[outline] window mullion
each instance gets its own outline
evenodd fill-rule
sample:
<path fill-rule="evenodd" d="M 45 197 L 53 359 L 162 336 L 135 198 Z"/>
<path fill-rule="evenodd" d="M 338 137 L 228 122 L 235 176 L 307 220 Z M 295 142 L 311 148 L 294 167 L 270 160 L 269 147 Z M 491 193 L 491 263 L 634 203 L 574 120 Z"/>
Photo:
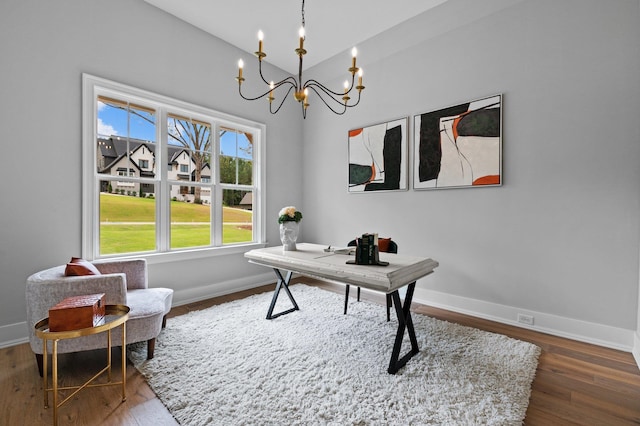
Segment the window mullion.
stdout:
<path fill-rule="evenodd" d="M 221 246 L 223 243 L 222 239 L 223 231 L 223 216 L 222 195 L 222 191 L 220 183 L 220 164 L 219 160 L 220 146 L 220 125 L 217 123 L 213 123 L 212 126 L 213 138 L 212 155 L 211 159 L 212 163 L 211 189 L 212 199 L 211 213 L 212 227 L 212 242 L 214 246 Z"/>
<path fill-rule="evenodd" d="M 167 118 L 168 116 L 166 108 L 159 108 L 157 129 L 158 143 L 156 157 L 158 174 L 157 185 L 158 185 L 156 207 L 156 216 L 157 220 L 156 229 L 156 244 L 159 251 L 164 252 L 170 250 L 170 204 L 171 200 L 170 191 L 170 186 L 168 182 L 168 139 Z"/>
<path fill-rule="evenodd" d="M 264 141 L 261 143 L 254 143 L 253 146 L 254 159 L 252 173 L 253 199 L 253 229 L 254 241 L 261 242 L 266 240 L 266 228 L 265 224 L 266 220 L 264 212 L 264 202 L 265 198 L 264 187 L 265 189 L 264 181 L 266 177 L 265 169 L 263 165 L 266 160 L 264 157 L 263 147 L 266 136 L 263 129 L 254 133 L 254 141 Z"/>

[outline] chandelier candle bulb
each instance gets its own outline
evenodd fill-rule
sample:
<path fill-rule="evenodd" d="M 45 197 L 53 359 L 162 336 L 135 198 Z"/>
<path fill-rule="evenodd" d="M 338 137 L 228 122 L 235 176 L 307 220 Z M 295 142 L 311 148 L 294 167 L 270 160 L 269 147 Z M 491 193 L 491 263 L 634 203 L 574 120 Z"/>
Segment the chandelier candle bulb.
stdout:
<path fill-rule="evenodd" d="M 344 85 L 344 95 L 342 98 L 344 102 L 345 106 L 347 106 L 346 105 L 350 99 L 351 98 L 347 95 L 350 90 L 349 89 L 349 84 L 347 80 L 345 80 Z"/>
<path fill-rule="evenodd" d="M 352 53 L 352 68 L 356 69 L 356 63 L 357 49 L 354 47 L 353 46 Z M 355 71 L 352 72 L 355 73 Z"/>
<path fill-rule="evenodd" d="M 264 35 L 262 31 L 260 30 L 258 33 L 259 44 L 259 48 L 258 50 L 259 54 L 261 54 L 263 53 L 262 48 L 263 50 L 263 41 Z"/>
<path fill-rule="evenodd" d="M 238 62 L 238 79 L 240 83 L 243 79 L 243 68 L 244 64 L 242 59 L 241 58 Z"/>
<path fill-rule="evenodd" d="M 301 27 L 299 31 L 299 49 L 302 50 L 303 50 L 303 45 L 305 34 L 305 32 L 304 27 Z"/>
<path fill-rule="evenodd" d="M 363 70 L 361 69 L 359 69 L 358 74 L 358 86 L 359 90 L 361 90 L 360 87 L 362 87 L 362 80 Z"/>

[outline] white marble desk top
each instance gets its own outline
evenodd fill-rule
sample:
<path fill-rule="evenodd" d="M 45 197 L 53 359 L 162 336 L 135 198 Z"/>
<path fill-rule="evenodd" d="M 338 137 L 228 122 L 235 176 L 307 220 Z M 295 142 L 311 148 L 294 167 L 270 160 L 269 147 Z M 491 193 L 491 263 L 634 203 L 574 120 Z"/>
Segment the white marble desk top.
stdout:
<path fill-rule="evenodd" d="M 437 261 L 428 258 L 407 256 L 380 252 L 380 260 L 389 262 L 389 266 L 382 266 L 346 264 L 346 260 L 353 260 L 354 256 L 333 253 L 323 251 L 326 246 L 307 243 L 297 243 L 297 251 L 283 251 L 282 246 L 277 246 L 251 250 L 245 253 L 245 257 L 252 263 L 279 269 L 287 270 L 304 275 L 356 285 L 361 287 L 383 292 L 390 293 L 423 277 L 430 274 L 439 265 Z"/>

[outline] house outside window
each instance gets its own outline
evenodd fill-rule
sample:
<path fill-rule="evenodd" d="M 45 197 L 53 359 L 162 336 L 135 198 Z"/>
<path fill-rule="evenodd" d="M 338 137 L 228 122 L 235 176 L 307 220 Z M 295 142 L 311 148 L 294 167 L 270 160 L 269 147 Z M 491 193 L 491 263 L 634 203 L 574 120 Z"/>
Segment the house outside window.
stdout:
<path fill-rule="evenodd" d="M 88 75 L 83 75 L 83 110 L 84 176 L 87 181 L 83 195 L 83 255 L 89 259 L 134 254 L 146 254 L 189 257 L 195 249 L 208 255 L 246 249 L 247 245 L 264 243 L 264 222 L 261 196 L 264 183 L 264 168 L 261 163 L 261 153 L 265 131 L 264 125 Z M 250 208 L 240 202 L 253 199 Z"/>

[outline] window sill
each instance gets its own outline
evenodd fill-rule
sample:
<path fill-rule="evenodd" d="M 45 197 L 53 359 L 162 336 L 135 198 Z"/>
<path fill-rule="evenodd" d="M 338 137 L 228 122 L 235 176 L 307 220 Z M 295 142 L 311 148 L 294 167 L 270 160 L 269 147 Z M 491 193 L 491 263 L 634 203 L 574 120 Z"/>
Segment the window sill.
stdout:
<path fill-rule="evenodd" d="M 213 247 L 176 251 L 161 253 L 141 253 L 122 256 L 108 257 L 108 259 L 123 259 L 142 258 L 146 259 L 148 264 L 158 264 L 213 257 L 230 255 L 244 253 L 252 249 L 265 247 L 267 243 L 249 243 L 236 245 L 220 247 Z M 106 257 L 100 259 L 106 259 Z"/>

